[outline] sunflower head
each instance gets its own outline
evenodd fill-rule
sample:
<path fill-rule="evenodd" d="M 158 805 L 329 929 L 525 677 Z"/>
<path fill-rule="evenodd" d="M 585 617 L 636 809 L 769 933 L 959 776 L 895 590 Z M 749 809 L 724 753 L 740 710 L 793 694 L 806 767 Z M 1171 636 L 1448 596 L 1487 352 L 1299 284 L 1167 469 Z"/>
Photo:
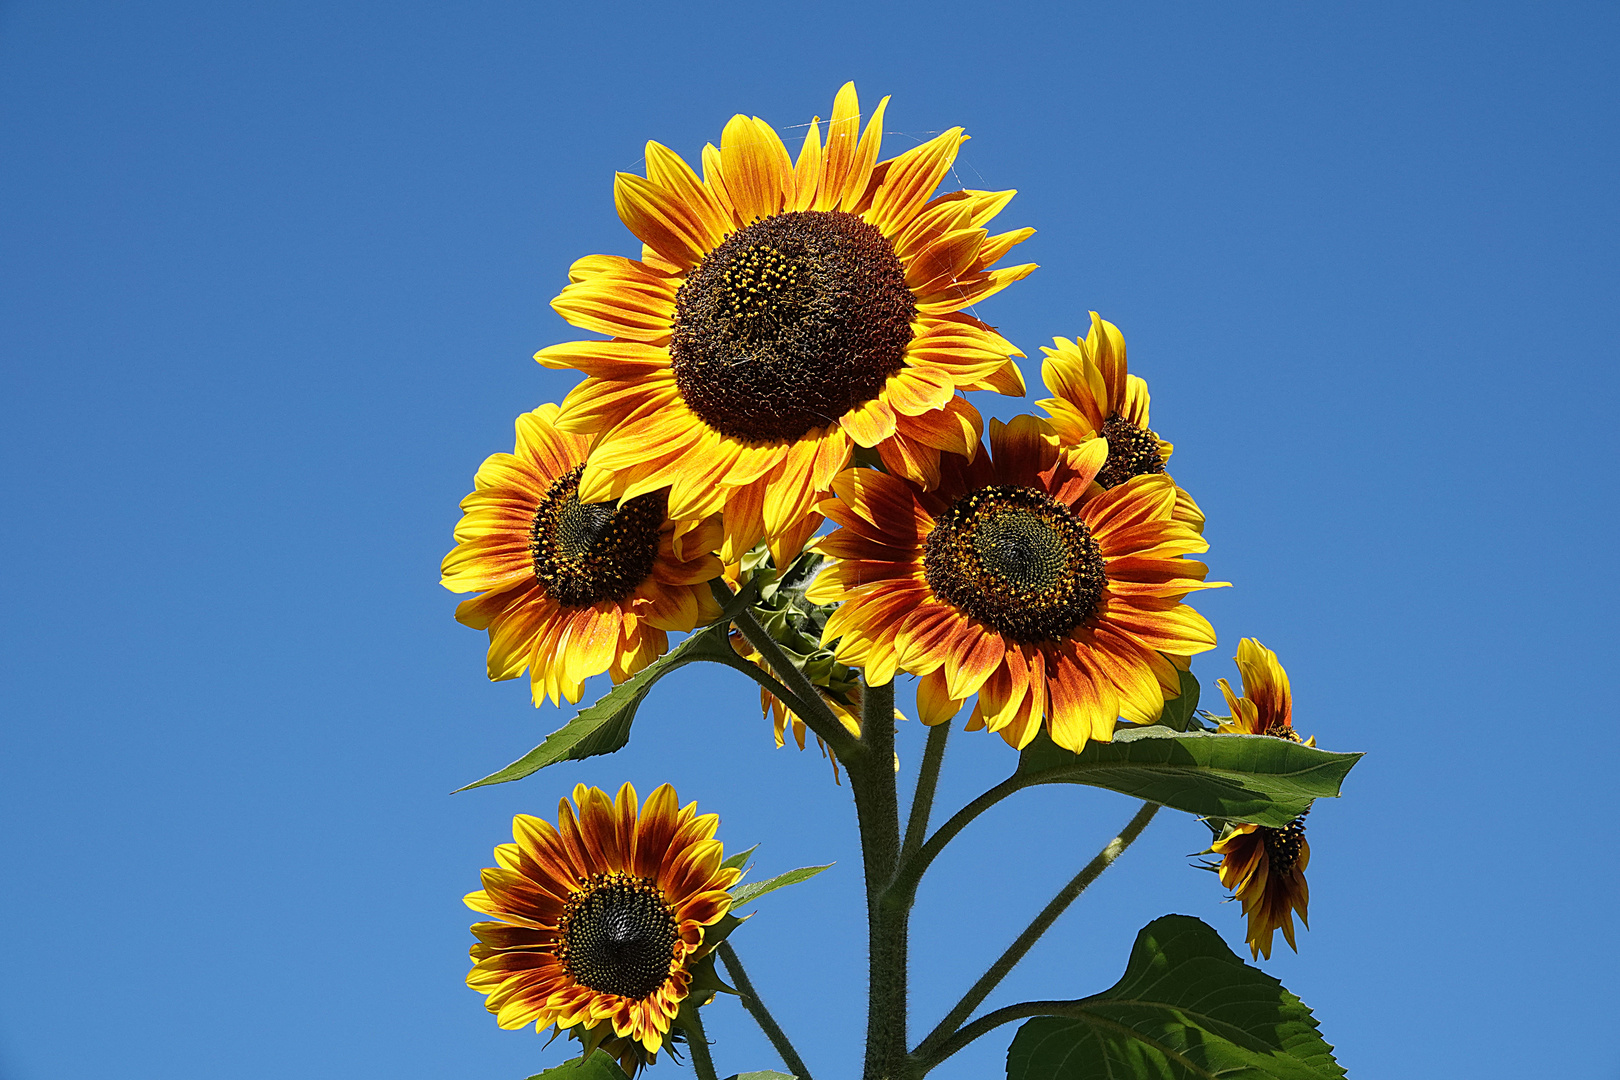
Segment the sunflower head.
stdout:
<path fill-rule="evenodd" d="M 1222 857 L 1216 866 L 1222 885 L 1234 894 L 1248 920 L 1246 938 L 1253 956 L 1270 956 L 1274 930 L 1281 928 L 1289 947 L 1297 951 L 1292 915 L 1297 912 L 1303 925 L 1308 928 L 1307 912 L 1309 893 L 1304 873 L 1310 858 L 1303 814 L 1281 829 L 1249 824 L 1230 824 L 1208 852 Z"/>
<path fill-rule="evenodd" d="M 706 583 L 722 571 L 714 552 L 721 535 L 718 521 L 678 521 L 668 516 L 666 492 L 650 490 L 618 503 L 581 500 L 580 484 L 589 447 L 586 439 L 557 428 L 558 406 L 546 405 L 517 419 L 514 452 L 489 456 L 475 475 L 475 490 L 462 501 L 463 515 L 455 530 L 456 547 L 443 559 L 443 585 L 453 591 L 482 593 L 460 604 L 455 616 L 466 625 L 489 632 L 488 668 L 490 679 L 510 679 L 529 670 L 534 701 L 578 700 L 586 677 L 608 671 L 616 682 L 629 677 L 666 650 L 668 631 L 683 632 L 719 616 L 718 608 Z"/>
<path fill-rule="evenodd" d="M 554 306 L 571 323 L 614 340 L 566 343 L 537 353 L 541 363 L 583 371 L 588 378 L 565 401 L 560 425 L 598 440 L 579 490 L 586 501 L 622 500 L 668 486 L 670 513 L 683 519 L 723 514 L 725 562 L 734 562 L 763 537 L 784 566 L 821 524 L 817 504 L 858 447 L 872 452 L 890 470 L 929 487 L 938 481 L 941 453 L 972 454 L 982 425 L 962 391 L 1024 392 L 1015 347 L 963 310 L 1030 273 L 1034 264 L 991 268 L 1033 229 L 990 234 L 986 228 L 1013 192 L 958 191 L 934 197 L 966 136 L 956 127 L 891 159 L 881 160 L 883 99 L 863 130 L 859 100 L 851 83 L 837 93 L 823 143 L 820 119 L 811 122 L 796 161 L 768 123 L 739 114 L 702 154 L 702 176 L 666 146 L 647 144 L 647 175 L 618 174 L 614 196 L 621 219 L 643 243 L 640 260 L 594 255 L 578 261 Z"/>
<path fill-rule="evenodd" d="M 1225 678 L 1216 680 L 1232 713 L 1229 720 L 1217 726 L 1220 732 L 1265 735 L 1301 741 L 1292 723 L 1292 702 L 1288 676 L 1275 654 L 1255 639 L 1245 638 L 1240 641 L 1236 659 L 1244 692 L 1240 695 L 1234 692 Z M 1307 743 L 1314 746 L 1314 737 Z"/>
<path fill-rule="evenodd" d="M 570 801 L 560 801 L 557 826 L 524 814 L 513 819 L 514 842 L 495 848 L 497 867 L 483 870 L 483 888 L 466 896 L 466 905 L 499 921 L 474 923 L 473 968 L 467 979 L 503 1028 L 579 1028 L 595 1045 L 610 1037 L 623 1041 L 614 1055 L 622 1061 L 630 1042 L 651 1056 L 663 1046 L 681 1002 L 691 991 L 692 964 L 714 946 L 704 935 L 730 911 L 728 892 L 742 871 L 724 866 L 716 815 L 697 815 L 695 802 L 681 808 L 670 785 L 659 786 L 639 809 L 636 791 L 626 782 L 612 800 L 600 789 L 577 786 Z"/>

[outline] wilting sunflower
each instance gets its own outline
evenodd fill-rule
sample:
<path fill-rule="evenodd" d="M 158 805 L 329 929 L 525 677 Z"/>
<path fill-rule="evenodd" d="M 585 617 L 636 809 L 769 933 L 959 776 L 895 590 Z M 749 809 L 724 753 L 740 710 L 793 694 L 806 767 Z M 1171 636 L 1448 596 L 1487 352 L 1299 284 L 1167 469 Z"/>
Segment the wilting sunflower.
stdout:
<path fill-rule="evenodd" d="M 455 530 L 456 547 L 443 559 L 442 584 L 453 592 L 483 592 L 457 606 L 456 618 L 470 627 L 489 630 L 488 670 L 491 680 L 513 679 L 529 668 L 534 701 L 579 700 L 585 678 L 606 671 L 619 683 L 667 650 L 667 631 L 685 632 L 720 615 L 707 581 L 721 573 L 722 565 L 712 553 L 721 538 L 718 521 L 677 522 L 668 518 L 664 492 L 649 492 L 619 504 L 582 502 L 578 492 L 589 440 L 557 428 L 558 406 L 549 404 L 517 418 L 515 452 L 490 455 L 475 473 L 475 490 L 462 501 L 463 516 Z"/>
<path fill-rule="evenodd" d="M 1127 373 L 1126 345 L 1118 328 L 1091 311 L 1091 326 L 1084 339 L 1074 341 L 1060 337 L 1054 339 L 1055 348 L 1041 348 L 1046 357 L 1042 364 L 1043 381 L 1053 397 L 1037 403 L 1049 414 L 1052 427 L 1066 444 L 1078 444 L 1098 437 L 1108 440 L 1109 457 L 1095 479 L 1106 490 L 1139 475 L 1164 473 L 1173 447 L 1150 428 L 1150 397 L 1145 379 Z M 1201 531 L 1205 520 L 1201 510 L 1188 494 L 1178 487 L 1175 516 Z"/>
<path fill-rule="evenodd" d="M 1242 679 L 1243 695 L 1235 695 L 1226 679 L 1216 680 L 1232 713 L 1228 721 L 1218 725 L 1219 732 L 1266 735 L 1300 742 L 1300 736 L 1292 726 L 1292 702 L 1288 676 L 1275 654 L 1255 639 L 1245 638 L 1240 641 L 1235 659 Z M 1307 745 L 1315 745 L 1313 737 L 1305 741 Z"/>
<path fill-rule="evenodd" d="M 874 450 L 889 469 L 931 487 L 937 480 L 941 452 L 972 453 L 980 431 L 980 417 L 958 391 L 987 389 L 1022 395 L 1017 348 L 963 310 L 1029 274 L 1034 264 L 989 269 L 1033 229 L 990 234 L 985 227 L 1015 193 L 964 190 L 932 198 L 966 137 L 956 127 L 890 160 L 878 161 L 886 97 L 862 132 L 854 84 L 845 84 L 835 99 L 824 147 L 818 121 L 811 122 L 796 163 L 765 121 L 737 114 L 702 155 L 702 179 L 674 152 L 654 141 L 646 144 L 647 177 L 618 173 L 614 196 L 621 219 L 644 244 L 641 260 L 593 255 L 576 262 L 554 308 L 573 325 L 613 337 L 544 348 L 535 358 L 545 365 L 578 369 L 589 377 L 567 397 L 559 423 L 568 430 L 599 437 L 579 489 L 586 500 L 623 499 L 668 486 L 670 514 L 695 519 L 723 510 L 726 538 L 721 557 L 732 562 L 764 536 L 784 566 L 821 522 L 814 509 L 857 446 Z"/>
<path fill-rule="evenodd" d="M 482 871 L 484 888 L 465 897 L 468 907 L 501 921 L 474 923 L 473 966 L 466 983 L 486 997 L 486 1006 L 504 1029 L 582 1026 L 597 1037 L 630 1038 L 651 1055 L 660 1051 L 682 1000 L 689 994 L 692 962 L 706 953 L 705 932 L 728 912 L 732 900 L 726 890 L 740 877 L 740 870 L 724 867 L 716 814 L 697 815 L 695 802 L 679 808 L 675 790 L 666 784 L 652 792 L 638 815 L 636 791 L 626 782 L 612 800 L 601 789 L 575 786 L 573 801 L 560 800 L 558 827 L 526 814 L 513 818 L 514 842 L 494 848 L 498 867 Z"/>
<path fill-rule="evenodd" d="M 1280 927 L 1291 949 L 1297 951 L 1292 915 L 1295 911 L 1308 930 L 1307 911 L 1309 892 L 1304 873 L 1311 857 L 1302 814 L 1286 827 L 1274 828 L 1249 824 L 1232 824 L 1208 851 L 1223 857 L 1217 868 L 1222 885 L 1234 893 L 1248 919 L 1246 938 L 1253 956 L 1270 956 L 1274 930 Z"/>
<path fill-rule="evenodd" d="M 1153 721 L 1179 686 L 1179 676 L 1164 654 L 1189 655 L 1214 647 L 1215 635 L 1207 620 L 1181 601 L 1189 592 L 1207 587 L 1205 565 L 1180 556 L 1208 550 L 1200 534 L 1173 516 L 1176 488 L 1162 473 L 1139 476 L 1104 491 L 1093 482 L 1109 455 L 1104 438 L 1062 448 L 1043 421 L 1023 415 L 1007 426 L 991 421 L 991 456 L 947 457 L 936 490 L 869 469 L 841 473 L 823 510 L 842 527 L 817 545 L 837 561 L 817 578 L 806 595 L 816 603 L 843 602 L 827 623 L 823 639 L 838 642 L 838 660 L 865 667 L 869 682 L 886 683 L 898 668 L 920 676 L 917 703 L 924 723 L 946 722 L 975 692 L 979 696 L 969 727 L 987 726 L 1016 748 L 1026 746 L 1045 721 L 1056 744 L 1077 751 L 1090 739 L 1110 740 L 1117 717 L 1137 722 Z"/>

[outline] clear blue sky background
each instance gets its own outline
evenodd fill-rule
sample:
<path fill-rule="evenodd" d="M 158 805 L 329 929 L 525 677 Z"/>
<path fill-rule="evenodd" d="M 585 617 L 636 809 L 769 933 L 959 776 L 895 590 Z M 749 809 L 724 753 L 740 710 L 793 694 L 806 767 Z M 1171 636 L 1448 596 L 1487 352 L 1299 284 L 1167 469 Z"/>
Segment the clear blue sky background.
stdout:
<path fill-rule="evenodd" d="M 485 682 L 482 636 L 456 625 L 436 571 L 476 464 L 511 443 L 511 419 L 572 385 L 528 357 L 575 334 L 546 306 L 578 255 L 638 250 L 611 209 L 612 172 L 637 169 L 648 137 L 694 155 L 739 110 L 787 129 L 828 112 L 837 85 L 853 77 L 868 103 L 892 93 L 885 146 L 895 152 L 955 123 L 972 133 L 958 166 L 967 186 L 1021 189 L 1004 221 L 1041 230 L 1022 250 L 1043 269 L 979 310 L 1030 355 L 1098 310 L 1122 326 L 1182 481 L 1208 510 L 1213 574 L 1238 586 L 1201 600 L 1223 640 L 1195 669 L 1212 685 L 1244 634 L 1276 647 L 1293 675 L 1300 727 L 1329 747 L 1368 751 L 1342 798 L 1311 816 L 1313 930 L 1265 966 L 1309 1002 L 1353 1077 L 1617 1077 L 1613 706 L 1617 231 L 1617 8 L 1604 4 L 1059 4 L 998 13 L 980 5 L 789 4 L 55 3 L 0 7 L 0 557 L 0 1078 L 520 1078 L 562 1057 L 532 1032 L 501 1032 L 463 981 L 470 914 L 460 904 L 517 810 L 548 814 L 572 783 L 666 782 L 721 815 L 728 846 L 759 844 L 763 871 L 837 860 L 829 874 L 771 901 L 735 940 L 770 1002 L 824 1079 L 855 1074 L 864 944 L 852 810 L 816 754 L 773 750 L 750 687 L 717 668 L 688 669 L 655 693 L 627 750 L 492 790 L 447 792 L 520 754 L 570 714 L 529 706 L 523 685 Z M 1133 808 L 1106 792 L 1028 792 L 975 824 L 925 884 L 917 919 L 914 1024 L 920 1034 Z M 1136 929 L 1165 911 L 1200 915 L 1241 948 L 1241 915 L 1187 858 L 1208 836 L 1192 818 L 1166 814 L 991 1001 L 1080 996 L 1114 982 Z M 1005 774 L 1013 755 L 993 736 L 957 735 L 940 800 L 949 810 Z M 722 1073 L 777 1064 L 732 1001 L 710 1010 Z M 998 1076 L 1009 1028 L 942 1067 L 939 1080 Z M 901 744 L 909 768 L 922 742 L 911 724 Z"/>

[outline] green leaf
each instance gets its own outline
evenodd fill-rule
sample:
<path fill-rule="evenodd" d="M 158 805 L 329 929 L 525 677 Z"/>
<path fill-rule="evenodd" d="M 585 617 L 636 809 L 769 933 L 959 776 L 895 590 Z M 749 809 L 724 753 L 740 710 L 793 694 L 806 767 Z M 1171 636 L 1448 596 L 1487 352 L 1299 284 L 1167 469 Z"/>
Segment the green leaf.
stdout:
<path fill-rule="evenodd" d="M 758 1071 L 754 1072 L 735 1074 L 725 1080 L 798 1080 L 790 1074 L 772 1071 Z"/>
<path fill-rule="evenodd" d="M 1062 1013 L 1025 1022 L 1013 1040 L 1006 1059 L 1008 1080 L 1091 1080 L 1094 1076 L 1154 1080 L 1340 1080 L 1345 1076 L 1309 1009 L 1277 980 L 1240 960 L 1213 929 L 1193 917 L 1172 914 L 1153 921 L 1139 933 L 1122 979 L 1106 992 L 1074 1002 L 1054 1003 Z"/>
<path fill-rule="evenodd" d="M 1155 725 L 1117 731 L 1112 742 L 1089 741 L 1078 755 L 1056 746 L 1044 731 L 1022 752 L 1016 776 L 1025 784 L 1076 783 L 1105 788 L 1201 816 L 1223 818 L 1281 828 L 1305 811 L 1315 798 L 1337 796 L 1344 778 L 1362 754 L 1332 752 L 1275 737 L 1178 731 Z"/>
<path fill-rule="evenodd" d="M 628 743 L 631 725 L 637 711 L 654 684 L 665 675 L 692 662 L 703 660 L 726 664 L 753 676 L 754 666 L 737 655 L 728 641 L 729 620 L 754 598 L 751 588 L 744 588 L 727 603 L 719 620 L 702 630 L 693 633 L 661 657 L 578 713 L 562 728 L 548 736 L 543 743 L 504 768 L 456 791 L 522 779 L 551 764 L 614 752 Z"/>
<path fill-rule="evenodd" d="M 1190 671 L 1180 671 L 1180 695 L 1165 702 L 1163 712 L 1158 723 L 1178 731 L 1186 731 L 1199 725 L 1195 719 L 1201 688 L 1198 681 Z"/>
<path fill-rule="evenodd" d="M 759 882 L 737 886 L 732 890 L 733 908 L 739 907 L 777 889 L 803 882 L 829 868 L 832 864 L 799 868 Z"/>
<path fill-rule="evenodd" d="M 597 1050 L 587 1058 L 576 1058 L 527 1079 L 529 1080 L 628 1080 L 620 1066 L 605 1052 Z"/>
<path fill-rule="evenodd" d="M 749 848 L 737 853 L 723 861 L 722 868 L 728 868 L 744 869 L 749 858 L 759 845 L 757 844 Z"/>

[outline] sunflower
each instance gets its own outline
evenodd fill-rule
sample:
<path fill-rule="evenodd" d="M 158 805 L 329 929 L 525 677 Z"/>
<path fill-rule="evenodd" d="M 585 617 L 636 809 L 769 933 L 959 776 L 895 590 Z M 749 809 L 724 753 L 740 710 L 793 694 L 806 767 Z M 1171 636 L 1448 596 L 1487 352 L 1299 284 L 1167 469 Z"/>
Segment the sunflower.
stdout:
<path fill-rule="evenodd" d="M 560 800 L 558 827 L 526 814 L 513 818 L 514 842 L 494 848 L 498 867 L 482 871 L 483 888 L 464 898 L 470 908 L 500 921 L 474 923 L 473 968 L 466 983 L 486 997 L 486 1006 L 503 1029 L 581 1026 L 595 1036 L 634 1040 L 650 1055 L 661 1050 L 681 1002 L 690 992 L 692 963 L 706 953 L 704 934 L 730 910 L 728 890 L 742 871 L 722 866 L 722 844 L 714 839 L 719 817 L 697 814 L 695 802 L 680 808 L 674 788 L 664 784 L 651 793 L 639 815 L 636 791 L 626 782 L 612 800 L 600 789 L 576 785 L 572 802 Z"/>
<path fill-rule="evenodd" d="M 1200 534 L 1173 516 L 1176 488 L 1164 474 L 1143 474 L 1105 491 L 1093 482 L 1110 452 L 1105 438 L 1064 448 L 1038 418 L 1023 416 L 1006 425 L 991 421 L 991 455 L 946 458 L 936 490 L 870 469 L 841 473 L 823 510 L 842 527 L 817 543 L 819 551 L 838 560 L 818 577 L 806 595 L 816 603 L 842 602 L 824 629 L 841 662 L 866 667 L 868 682 L 887 683 L 898 668 L 920 676 L 917 708 L 928 725 L 948 721 L 968 697 L 979 694 L 969 728 L 986 727 L 1022 749 L 1046 722 L 1055 743 L 1076 752 L 1090 739 L 1110 740 L 1116 718 L 1150 723 L 1179 687 L 1179 675 L 1164 654 L 1186 656 L 1212 648 L 1216 639 L 1209 622 L 1181 601 L 1189 592 L 1209 587 L 1204 564 L 1180 557 L 1208 549 Z"/>
<path fill-rule="evenodd" d="M 1235 659 L 1242 679 L 1243 695 L 1235 695 L 1226 679 L 1216 680 L 1232 713 L 1228 721 L 1217 726 L 1219 732 L 1266 735 L 1301 742 L 1292 724 L 1292 702 L 1288 676 L 1275 654 L 1255 639 L 1245 638 L 1240 641 Z M 1305 741 L 1307 745 L 1315 745 L 1313 737 Z"/>
<path fill-rule="evenodd" d="M 461 501 L 463 515 L 454 532 L 457 545 L 442 561 L 442 585 L 455 592 L 482 592 L 458 605 L 455 618 L 470 627 L 489 630 L 488 670 L 491 680 L 513 679 L 529 668 L 534 702 L 580 699 L 584 678 L 606 671 L 619 683 L 667 650 L 667 631 L 685 632 L 720 615 L 707 582 L 723 569 L 713 552 L 721 537 L 718 521 L 676 522 L 668 517 L 664 492 L 650 492 L 619 504 L 582 502 L 578 493 L 589 441 L 557 428 L 558 406 L 549 404 L 517 418 L 515 452 L 490 455 L 477 471 L 474 491 Z"/>
<path fill-rule="evenodd" d="M 1150 398 L 1146 381 L 1128 373 L 1124 338 L 1117 327 L 1091 311 L 1091 326 L 1084 339 L 1074 341 L 1060 337 L 1054 339 L 1055 348 L 1041 348 L 1046 357 L 1042 365 L 1043 382 L 1054 397 L 1037 402 L 1049 415 L 1051 425 L 1065 444 L 1078 444 L 1098 437 L 1108 440 L 1109 457 L 1095 480 L 1107 490 L 1139 475 L 1163 473 L 1174 447 L 1150 428 Z M 1202 531 L 1205 518 L 1188 493 L 1178 487 L 1175 517 Z"/>
<path fill-rule="evenodd" d="M 823 147 L 819 119 L 811 123 L 795 163 L 771 126 L 739 114 L 724 127 L 720 147 L 704 147 L 701 179 L 677 154 L 654 141 L 646 144 L 647 177 L 618 173 L 614 196 L 620 218 L 644 244 L 641 261 L 599 254 L 578 260 L 553 307 L 573 325 L 613 337 L 555 345 L 535 355 L 543 365 L 581 370 L 587 377 L 565 400 L 560 426 L 599 438 L 579 489 L 586 500 L 626 499 L 668 486 L 670 514 L 686 519 L 723 512 L 727 563 L 767 537 L 778 566 L 784 566 L 822 522 L 815 509 L 858 446 L 874 452 L 889 469 L 931 487 L 938 479 L 941 452 L 973 453 L 981 418 L 958 391 L 988 389 L 1021 396 L 1025 385 L 1013 359 L 1024 354 L 964 310 L 1027 275 L 1035 265 L 989 268 L 1034 231 L 1027 228 L 991 235 L 985 227 L 1015 193 L 965 190 L 929 198 L 948 173 L 965 135 L 956 127 L 894 158 L 879 162 L 885 97 L 863 131 L 854 84 L 846 84 L 836 96 Z"/>
<path fill-rule="evenodd" d="M 1222 885 L 1234 893 L 1248 919 L 1246 938 L 1253 956 L 1270 958 L 1274 930 L 1280 927 L 1291 949 L 1297 950 L 1292 916 L 1295 911 L 1308 930 L 1307 911 L 1309 892 L 1304 873 L 1310 857 L 1303 814 L 1281 829 L 1249 824 L 1232 824 L 1208 851 L 1223 857 L 1217 868 Z"/>

